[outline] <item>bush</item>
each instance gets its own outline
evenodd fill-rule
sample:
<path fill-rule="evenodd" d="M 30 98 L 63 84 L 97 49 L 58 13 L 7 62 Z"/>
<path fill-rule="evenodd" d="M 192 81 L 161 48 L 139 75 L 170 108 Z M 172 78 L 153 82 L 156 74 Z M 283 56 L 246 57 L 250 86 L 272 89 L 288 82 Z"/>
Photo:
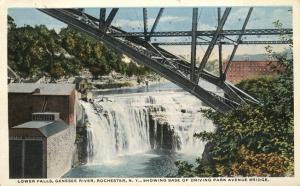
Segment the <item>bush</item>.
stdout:
<path fill-rule="evenodd" d="M 212 120 L 218 129 L 213 133 L 203 132 L 193 135 L 204 141 L 209 141 L 210 147 L 205 153 L 206 158 L 198 159 L 196 168 L 186 162 L 177 162 L 179 170 L 179 176 L 189 176 L 193 175 L 200 176 L 292 176 L 294 173 L 294 109 L 293 104 L 294 100 L 293 89 L 293 73 L 292 68 L 293 60 L 284 54 L 278 55 L 276 54 L 279 64 L 281 64 L 284 70 L 277 77 L 266 77 L 242 81 L 237 86 L 246 92 L 260 100 L 263 106 L 255 105 L 248 105 L 226 113 L 218 113 L 210 109 L 202 111 L 205 117 Z"/>

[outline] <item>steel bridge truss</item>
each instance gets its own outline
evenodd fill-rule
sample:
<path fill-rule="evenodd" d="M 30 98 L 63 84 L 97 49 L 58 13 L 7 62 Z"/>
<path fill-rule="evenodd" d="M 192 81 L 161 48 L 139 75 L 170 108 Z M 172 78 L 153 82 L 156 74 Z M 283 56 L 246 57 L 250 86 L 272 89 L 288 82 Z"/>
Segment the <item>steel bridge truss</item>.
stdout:
<path fill-rule="evenodd" d="M 221 9 L 218 7 L 218 25 L 216 30 L 202 31 L 197 31 L 198 15 L 198 8 L 193 8 L 192 25 L 192 31 L 160 32 L 154 32 L 164 11 L 164 7 L 160 9 L 149 32 L 148 28 L 147 8 L 143 8 L 143 22 L 144 28 L 143 32 L 128 32 L 116 27 L 111 24 L 119 9 L 114 7 L 106 17 L 106 8 L 99 8 L 99 19 L 86 13 L 81 9 L 38 9 L 41 11 L 61 21 L 74 28 L 87 34 L 135 60 L 137 62 L 150 68 L 159 74 L 195 96 L 201 100 L 207 105 L 220 112 L 225 112 L 245 104 L 252 103 L 259 103 L 257 100 L 226 81 L 226 74 L 237 49 L 240 44 L 286 44 L 290 42 L 276 41 L 242 41 L 242 36 L 247 35 L 269 35 L 292 34 L 292 29 L 255 29 L 247 30 L 246 27 L 253 9 L 254 8 L 250 8 L 241 30 L 222 30 L 232 8 L 226 8 L 221 16 Z M 191 60 L 190 62 L 163 49 L 160 45 L 191 45 Z M 215 45 L 219 47 L 219 76 L 215 76 L 204 69 Z M 184 37 L 188 36 L 191 37 L 191 42 L 151 42 L 151 37 Z M 228 45 L 231 44 L 235 46 L 226 67 L 223 70 L 222 63 L 222 45 Z M 199 66 L 196 65 L 196 45 L 208 45 L 207 49 L 203 57 Z M 200 79 L 208 82 L 218 87 L 224 91 L 221 95 L 208 90 L 204 87 Z M 223 41 L 223 39 L 232 35 L 238 36 L 237 41 Z M 210 39 L 203 42 L 196 41 L 204 36 Z"/>

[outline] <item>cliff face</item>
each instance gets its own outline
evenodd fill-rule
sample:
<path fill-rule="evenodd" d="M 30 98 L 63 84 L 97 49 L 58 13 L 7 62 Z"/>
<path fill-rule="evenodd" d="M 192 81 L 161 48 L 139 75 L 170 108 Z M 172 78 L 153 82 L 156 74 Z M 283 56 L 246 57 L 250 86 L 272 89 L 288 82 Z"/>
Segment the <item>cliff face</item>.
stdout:
<path fill-rule="evenodd" d="M 176 149 L 180 149 L 180 142 L 174 131 L 174 129 L 169 123 L 166 118 L 165 113 L 165 108 L 161 106 L 150 106 L 149 108 L 148 106 L 149 112 L 149 124 L 150 140 L 151 148 L 154 149 L 159 149 L 170 150 L 175 151 Z"/>
<path fill-rule="evenodd" d="M 76 121 L 77 119 L 76 126 L 76 141 L 75 141 L 77 149 L 76 151 L 77 155 L 76 157 L 76 161 L 74 161 L 73 167 L 75 167 L 81 164 L 86 164 L 87 162 L 88 153 L 87 150 L 88 140 L 87 135 L 88 137 L 88 132 L 87 127 L 91 126 L 90 125 L 88 121 L 87 114 L 84 112 L 86 112 L 82 105 L 79 103 L 77 103 L 76 108 Z"/>
<path fill-rule="evenodd" d="M 158 119 L 157 116 L 153 115 L 150 115 L 149 119 L 150 127 L 150 140 L 151 148 L 154 149 L 158 149 L 175 150 L 180 148 L 179 140 L 178 139 L 175 134 L 174 129 L 165 121 Z"/>

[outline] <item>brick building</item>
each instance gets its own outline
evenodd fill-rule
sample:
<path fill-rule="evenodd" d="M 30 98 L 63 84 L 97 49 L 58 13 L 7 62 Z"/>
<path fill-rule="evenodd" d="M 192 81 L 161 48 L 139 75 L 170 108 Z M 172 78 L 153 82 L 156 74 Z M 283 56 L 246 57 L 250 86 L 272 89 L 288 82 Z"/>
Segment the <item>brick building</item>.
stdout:
<path fill-rule="evenodd" d="M 76 136 L 75 111 L 76 113 L 75 104 L 76 96 L 75 85 L 71 84 L 42 84 L 20 83 L 18 84 L 9 84 L 8 102 L 9 126 L 9 152 L 10 178 L 49 178 L 60 177 L 68 171 L 72 166 L 76 149 L 75 140 Z"/>
<path fill-rule="evenodd" d="M 235 56 L 227 73 L 226 79 L 231 82 L 233 83 L 237 83 L 241 81 L 242 80 L 258 77 L 277 74 L 276 67 L 278 71 L 278 64 L 276 60 L 272 58 L 269 58 L 265 55 L 240 56 L 236 55 L 238 56 Z M 224 62 L 223 66 L 227 66 L 227 62 Z"/>

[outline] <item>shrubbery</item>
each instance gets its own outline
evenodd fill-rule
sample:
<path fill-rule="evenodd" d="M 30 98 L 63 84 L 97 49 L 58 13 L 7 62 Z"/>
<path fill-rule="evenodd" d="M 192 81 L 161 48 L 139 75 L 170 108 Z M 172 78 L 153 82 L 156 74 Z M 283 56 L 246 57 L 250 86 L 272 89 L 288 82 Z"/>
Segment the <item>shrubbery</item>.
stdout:
<path fill-rule="evenodd" d="M 205 117 L 212 120 L 218 129 L 213 133 L 203 132 L 194 135 L 201 140 L 208 141 L 204 158 L 197 159 L 197 166 L 195 167 L 185 162 L 177 162 L 179 176 L 292 176 L 294 173 L 294 108 L 293 103 L 294 99 L 293 92 L 293 60 L 285 54 L 276 54 L 279 63 L 283 69 L 277 77 L 264 77 L 256 79 L 242 81 L 237 86 L 246 92 L 260 100 L 263 105 L 248 105 L 223 114 L 210 110 L 202 110 Z"/>

